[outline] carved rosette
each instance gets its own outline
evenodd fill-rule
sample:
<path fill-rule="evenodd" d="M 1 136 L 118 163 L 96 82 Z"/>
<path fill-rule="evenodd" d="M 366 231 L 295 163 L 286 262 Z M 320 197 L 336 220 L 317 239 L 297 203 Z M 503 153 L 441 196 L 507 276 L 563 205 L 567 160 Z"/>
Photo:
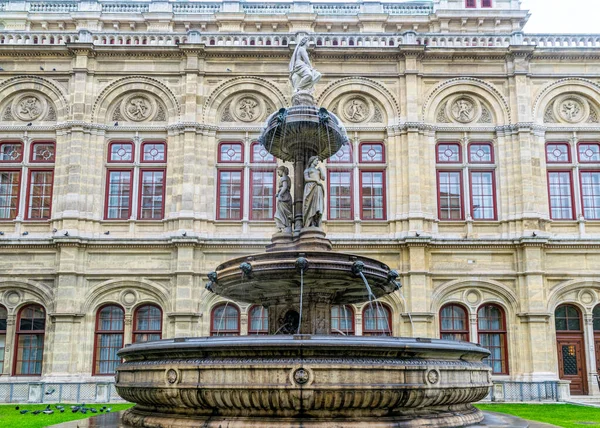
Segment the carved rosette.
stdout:
<path fill-rule="evenodd" d="M 582 97 L 572 94 L 566 94 L 556 99 L 553 109 L 554 117 L 561 122 L 570 123 L 577 123 L 585 121 L 589 117 L 590 111 L 589 103 Z"/>
<path fill-rule="evenodd" d="M 19 120 L 27 122 L 42 118 L 48 110 L 48 104 L 45 98 L 37 94 L 30 93 L 26 93 L 19 96 L 15 97 L 11 105 L 11 113 Z"/>
<path fill-rule="evenodd" d="M 121 116 L 131 121 L 140 122 L 153 119 L 156 114 L 158 108 L 158 104 L 155 98 L 142 93 L 134 93 L 127 96 L 120 104 L 120 110 Z"/>

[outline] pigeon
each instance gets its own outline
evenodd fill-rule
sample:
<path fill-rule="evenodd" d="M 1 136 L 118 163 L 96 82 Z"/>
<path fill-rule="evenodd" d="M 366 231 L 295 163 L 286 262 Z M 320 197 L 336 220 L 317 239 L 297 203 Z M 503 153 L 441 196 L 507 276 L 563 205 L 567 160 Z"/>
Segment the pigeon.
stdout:
<path fill-rule="evenodd" d="M 94 408 L 90 408 L 90 411 L 93 413 L 97 413 L 97 410 Z"/>
<path fill-rule="evenodd" d="M 32 414 L 37 415 L 40 413 L 42 413 L 42 410 L 36 410 L 32 412 Z"/>
<path fill-rule="evenodd" d="M 116 122 L 115 121 L 114 126 L 118 126 L 118 122 Z"/>
<path fill-rule="evenodd" d="M 55 388 L 52 388 L 48 389 L 45 393 L 45 395 L 50 395 L 54 393 L 55 392 Z"/>
<path fill-rule="evenodd" d="M 41 65 L 40 67 L 40 70 L 43 71 L 44 71 L 44 69 Z"/>
<path fill-rule="evenodd" d="M 107 413 L 111 412 L 111 408 L 107 408 L 106 411 Z"/>
<path fill-rule="evenodd" d="M 109 235 L 110 233 L 110 231 L 108 231 L 104 232 L 105 235 Z"/>
<path fill-rule="evenodd" d="M 55 408 L 59 410 L 62 410 L 60 409 L 64 410 L 64 406 L 59 405 L 55 405 Z"/>
<path fill-rule="evenodd" d="M 30 122 L 25 126 L 32 126 L 32 122 Z"/>
<path fill-rule="evenodd" d="M 44 410 L 43 413 L 49 415 L 54 413 L 54 411 L 52 410 Z"/>
<path fill-rule="evenodd" d="M 77 413 L 80 409 L 80 407 L 78 406 L 72 406 L 72 413 Z"/>
<path fill-rule="evenodd" d="M 65 410 L 64 409 L 60 409 L 60 413 L 64 413 Z"/>
<path fill-rule="evenodd" d="M 29 412 L 29 410 L 24 409 L 26 410 L 22 410 L 21 409 L 20 414 L 24 415 L 22 414 L 25 414 Z"/>
<path fill-rule="evenodd" d="M 19 408 L 21 407 L 17 406 L 16 405 L 15 410 L 19 410 Z"/>

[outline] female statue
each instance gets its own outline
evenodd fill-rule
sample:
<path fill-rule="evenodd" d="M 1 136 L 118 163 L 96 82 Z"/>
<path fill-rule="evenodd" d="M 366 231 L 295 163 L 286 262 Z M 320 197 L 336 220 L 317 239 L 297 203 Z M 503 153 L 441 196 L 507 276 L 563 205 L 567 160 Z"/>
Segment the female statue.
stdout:
<path fill-rule="evenodd" d="M 319 80 L 321 77 L 321 73 L 320 73 L 312 67 L 306 48 L 307 39 L 305 37 L 301 39 L 296 47 L 291 59 L 289 66 L 290 78 L 294 92 L 303 91 L 310 91 Z"/>
<path fill-rule="evenodd" d="M 324 197 L 325 191 L 323 181 L 325 179 L 323 170 L 317 167 L 319 161 L 318 156 L 312 156 L 308 162 L 308 166 L 304 172 L 304 179 L 305 183 L 303 199 L 303 227 L 320 227 L 324 209 Z"/>
<path fill-rule="evenodd" d="M 280 232 L 284 232 L 291 233 L 291 228 L 293 219 L 292 208 L 292 198 L 290 193 L 291 185 L 291 181 L 289 177 L 289 169 L 285 166 L 282 165 L 277 168 L 277 173 L 280 178 L 278 185 L 278 190 L 276 194 L 276 211 L 274 217 L 276 225 Z"/>

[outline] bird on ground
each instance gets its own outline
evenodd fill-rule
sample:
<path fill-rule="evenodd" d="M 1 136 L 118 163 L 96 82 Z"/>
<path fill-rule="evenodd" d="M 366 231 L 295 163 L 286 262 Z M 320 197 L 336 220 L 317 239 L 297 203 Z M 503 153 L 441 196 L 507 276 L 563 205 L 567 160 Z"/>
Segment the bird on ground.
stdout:
<path fill-rule="evenodd" d="M 30 122 L 25 126 L 32 126 L 32 122 Z"/>
<path fill-rule="evenodd" d="M 49 415 L 54 413 L 54 411 L 52 410 L 44 410 L 43 413 Z"/>
<path fill-rule="evenodd" d="M 21 410 L 20 413 L 21 415 L 22 413 L 22 415 L 27 413 L 30 411 L 26 409 L 25 410 Z"/>
<path fill-rule="evenodd" d="M 118 126 L 118 121 L 114 123 L 114 126 Z"/>
<path fill-rule="evenodd" d="M 111 408 L 107 408 L 106 411 L 107 413 L 111 412 Z"/>
<path fill-rule="evenodd" d="M 15 410 L 19 410 L 19 408 L 21 407 L 17 406 L 16 405 Z"/>
<path fill-rule="evenodd" d="M 97 409 L 93 408 L 90 408 L 90 411 L 93 413 L 97 413 Z"/>
<path fill-rule="evenodd" d="M 37 415 L 40 413 L 42 413 L 42 410 L 36 410 L 32 412 L 32 414 Z"/>
<path fill-rule="evenodd" d="M 72 413 L 77 413 L 80 409 L 80 407 L 78 406 L 72 406 Z"/>
<path fill-rule="evenodd" d="M 60 409 L 64 410 L 64 406 L 59 405 L 55 405 L 55 408 L 59 410 L 62 410 Z"/>

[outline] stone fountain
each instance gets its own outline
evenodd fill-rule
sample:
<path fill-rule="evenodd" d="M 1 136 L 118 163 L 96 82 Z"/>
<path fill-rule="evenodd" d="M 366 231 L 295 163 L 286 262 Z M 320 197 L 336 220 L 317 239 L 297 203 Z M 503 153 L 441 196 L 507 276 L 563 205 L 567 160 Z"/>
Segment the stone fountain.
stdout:
<path fill-rule="evenodd" d="M 277 169 L 280 177 L 275 219 L 278 230 L 264 253 L 228 260 L 208 275 L 207 289 L 231 300 L 261 305 L 268 309 L 269 335 L 258 336 L 178 338 L 131 345 L 118 352 L 125 361 L 117 368 L 116 387 L 121 397 L 137 404 L 122 417 L 125 424 L 137 427 L 318 427 L 452 427 L 472 424 L 483 420 L 483 414 L 470 404 L 485 397 L 491 384 L 490 368 L 481 361 L 490 354 L 486 349 L 471 343 L 418 338 L 366 337 L 331 335 L 331 306 L 368 302 L 374 312 L 380 310 L 377 299 L 399 289 L 398 273 L 381 262 L 361 256 L 334 252 L 321 226 L 324 191 L 324 174 L 317 164 L 336 153 L 347 141 L 344 127 L 335 115 L 316 105 L 311 91 L 321 75 L 310 65 L 305 39 L 298 43 L 290 64 L 290 79 L 294 89 L 293 106 L 279 110 L 267 119 L 260 141 L 269 152 L 280 159 L 293 163 L 296 175 L 293 187 L 286 166 Z"/>

